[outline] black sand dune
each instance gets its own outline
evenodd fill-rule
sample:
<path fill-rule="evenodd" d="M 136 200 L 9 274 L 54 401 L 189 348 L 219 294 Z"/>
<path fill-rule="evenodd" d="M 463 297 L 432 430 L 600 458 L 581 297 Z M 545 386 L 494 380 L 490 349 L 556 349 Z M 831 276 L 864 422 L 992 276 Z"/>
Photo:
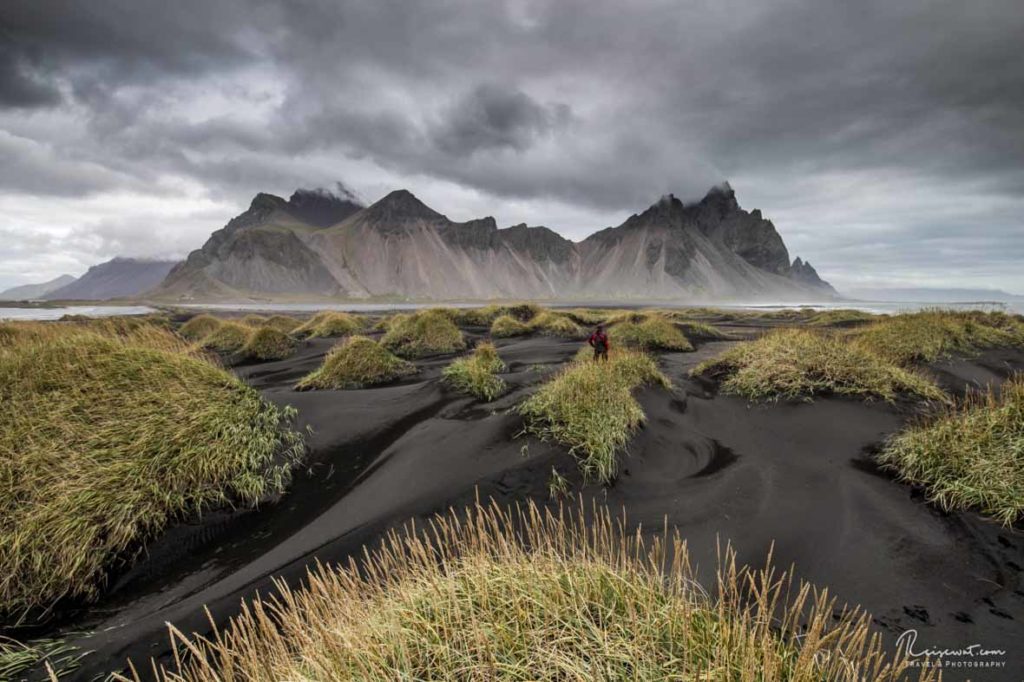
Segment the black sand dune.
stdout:
<path fill-rule="evenodd" d="M 701 343 L 698 352 L 662 354 L 661 365 L 676 386 L 673 391 L 651 388 L 638 395 L 649 419 L 622 459 L 621 475 L 610 488 L 583 487 L 572 459 L 558 447 L 517 436 L 522 420 L 506 411 L 578 349 L 580 343 L 535 336 L 498 341 L 511 393 L 489 404 L 450 393 L 437 380 L 450 356 L 417 361 L 422 373 L 395 385 L 365 390 L 294 392 L 290 385 L 319 362 L 333 340 L 307 341 L 294 359 L 236 368 L 272 401 L 297 407 L 302 425 L 312 427 L 311 456 L 286 496 L 256 512 L 212 514 L 199 524 L 178 528 L 151 546 L 148 557 L 122 576 L 104 602 L 65 619 L 63 627 L 96 633 L 77 643 L 93 652 L 76 676 L 83 680 L 119 667 L 129 656 L 139 663 L 168 654 L 167 621 L 187 632 L 209 630 L 203 605 L 221 622 L 235 612 L 241 599 L 269 589 L 275 575 L 297 584 L 311 560 L 340 561 L 397 523 L 472 501 L 477 493 L 504 501 L 547 498 L 547 478 L 554 465 L 586 499 L 625 508 L 631 521 L 659 531 L 665 521 L 681 529 L 699 566 L 714 568 L 717 541 L 731 541 L 742 561 L 762 565 L 772 545 L 777 566 L 796 565 L 799 576 L 830 588 L 841 600 L 864 605 L 891 642 L 908 627 L 919 631 L 918 648 L 960 648 L 974 643 L 1008 652 L 1004 669 L 946 671 L 944 679 L 1019 680 L 1024 672 L 1020 643 L 1024 641 L 1024 536 L 970 513 L 942 513 L 872 464 L 871 450 L 912 416 L 910 407 L 829 398 L 810 403 L 752 406 L 685 377 L 689 368 L 733 342 Z M 939 363 L 934 369 L 943 384 L 955 389 L 1003 380 L 1013 369 L 1024 368 L 1024 353 L 1002 351 Z"/>

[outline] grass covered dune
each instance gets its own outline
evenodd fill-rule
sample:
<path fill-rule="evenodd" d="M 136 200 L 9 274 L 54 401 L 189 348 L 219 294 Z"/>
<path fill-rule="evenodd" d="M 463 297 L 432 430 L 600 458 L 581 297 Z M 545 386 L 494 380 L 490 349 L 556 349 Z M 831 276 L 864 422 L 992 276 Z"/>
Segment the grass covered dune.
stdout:
<path fill-rule="evenodd" d="M 889 439 L 879 456 L 879 460 L 897 471 L 902 480 L 924 486 L 928 499 L 945 509 L 977 509 L 1007 525 L 1013 524 L 1024 515 L 1024 376 L 1019 375 L 1004 384 L 998 392 L 991 390 L 984 394 L 973 394 L 930 419 L 917 424 Z"/>
<path fill-rule="evenodd" d="M 372 339 L 364 336 L 354 336 L 342 341 L 329 351 L 321 366 L 300 380 L 296 386 L 296 390 L 325 389 L 355 389 L 388 382 L 414 373 L 418 370 L 413 364 L 396 356 Z"/>
<path fill-rule="evenodd" d="M 755 400 L 804 398 L 827 394 L 850 395 L 889 400 L 904 396 L 945 401 L 947 397 L 934 382 L 915 368 L 917 364 L 929 362 L 954 354 L 968 355 L 986 348 L 1024 346 L 1024 322 L 1005 314 L 929 310 L 921 312 L 881 318 L 849 331 L 789 328 L 772 331 L 759 339 L 741 344 L 695 368 L 692 374 L 721 379 L 723 390 Z"/>
<path fill-rule="evenodd" d="M 149 326 L 118 335 L 101 325 L 90 328 L 38 323 L 22 325 L 28 331 L 15 343 L 0 348 L 0 476 L 5 494 L 0 497 L 0 611 L 4 618 L 17 619 L 40 614 L 62 598 L 93 599 L 101 592 L 107 572 L 175 519 L 223 504 L 253 505 L 266 496 L 283 490 L 301 449 L 300 437 L 284 425 L 286 414 L 262 400 L 257 392 L 197 354 L 171 333 Z"/>
<path fill-rule="evenodd" d="M 645 414 L 632 394 L 633 390 L 645 384 L 669 385 L 669 381 L 660 371 L 655 360 L 645 353 L 624 349 L 612 348 L 607 362 L 597 362 L 587 359 L 587 349 L 583 349 L 578 358 L 518 406 L 518 411 L 524 416 L 527 432 L 543 439 L 549 439 L 567 446 L 587 478 L 607 483 L 615 477 L 617 470 L 617 453 L 624 448 L 633 432 L 644 422 Z"/>
<path fill-rule="evenodd" d="M 171 628 L 175 647 L 190 652 L 171 670 L 158 671 L 158 678 L 183 682 L 309 680 L 732 680 L 743 682 L 935 679 L 930 669 L 910 670 L 904 659 L 889 657 L 869 630 L 869 615 L 840 608 L 830 594 L 771 571 L 739 568 L 731 551 L 725 550 L 713 596 L 695 582 L 684 542 L 670 532 L 648 544 L 622 531 L 621 522 L 599 507 L 589 525 L 583 525 L 581 510 L 544 512 L 531 505 L 509 511 L 491 505 L 436 517 L 422 533 L 411 528 L 391 534 L 358 564 L 312 570 L 306 588 L 296 592 L 280 584 L 281 598 L 244 604 L 242 613 L 212 639 L 191 639 Z M 144 679 L 133 667 L 133 678 Z"/>

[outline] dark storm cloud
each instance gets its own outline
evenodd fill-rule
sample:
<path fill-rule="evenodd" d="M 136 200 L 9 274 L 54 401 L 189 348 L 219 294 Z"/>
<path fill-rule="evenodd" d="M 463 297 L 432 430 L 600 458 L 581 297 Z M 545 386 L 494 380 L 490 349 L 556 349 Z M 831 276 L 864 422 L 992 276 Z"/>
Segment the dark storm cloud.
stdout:
<path fill-rule="evenodd" d="M 521 91 L 509 90 L 497 85 L 485 84 L 479 86 L 460 99 L 445 115 L 445 121 L 433 131 L 433 141 L 442 152 L 460 157 L 468 156 L 480 150 L 499 149 L 505 148 L 522 151 L 532 146 L 535 138 L 550 133 L 555 127 L 566 124 L 571 116 L 571 109 L 565 104 L 549 107 L 543 106 Z"/>
<path fill-rule="evenodd" d="M 943 245 L 961 240 L 991 253 L 1015 253 L 1021 241 L 1011 217 L 1024 201 L 1024 81 L 1024 10 L 1016 0 L 925 0 L 848 2 L 809 0 L 719 0 L 693 3 L 566 0 L 463 2 L 224 0 L 213 2 L 14 0 L 0 5 L 0 144 L 5 155 L 0 194 L 87 196 L 117 188 L 167 192 L 168 178 L 200 184 L 211 195 L 242 203 L 256 191 L 329 181 L 332 168 L 377 168 L 374 182 L 416 183 L 418 177 L 441 181 L 503 201 L 556 200 L 599 215 L 636 211 L 665 192 L 694 198 L 720 179 L 734 179 L 742 203 L 789 217 L 797 246 L 842 271 L 839 253 L 868 254 L 883 223 L 892 254 L 906 253 L 942 232 Z M 908 267 L 930 257 L 935 264 L 951 262 L 945 246 L 929 256 L 905 256 Z M 970 210 L 939 212 L 933 208 L 955 193 Z M 362 177 L 340 177 L 359 188 Z M 988 223 L 989 237 L 975 239 Z"/>

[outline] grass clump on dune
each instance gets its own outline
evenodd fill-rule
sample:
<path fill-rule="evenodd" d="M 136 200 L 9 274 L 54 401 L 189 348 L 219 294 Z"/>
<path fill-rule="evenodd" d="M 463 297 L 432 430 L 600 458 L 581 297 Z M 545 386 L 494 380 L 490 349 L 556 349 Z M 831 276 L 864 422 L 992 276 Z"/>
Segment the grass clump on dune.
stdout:
<path fill-rule="evenodd" d="M 206 314 L 201 314 L 193 317 L 183 324 L 178 331 L 182 337 L 191 341 L 199 341 L 208 336 L 218 329 L 223 323 L 222 319 Z"/>
<path fill-rule="evenodd" d="M 902 480 L 924 486 L 928 499 L 946 509 L 977 509 L 1007 525 L 1015 523 L 1024 512 L 1024 377 L 1019 375 L 1003 384 L 998 394 L 991 389 L 985 394 L 974 394 L 929 420 L 911 427 L 889 439 L 879 457 L 880 461 L 896 470 Z"/>
<path fill-rule="evenodd" d="M 721 390 L 754 400 L 807 399 L 826 394 L 848 395 L 892 401 L 904 394 L 930 399 L 945 400 L 945 395 L 931 380 L 912 370 L 900 367 L 836 334 L 806 329 L 779 329 L 756 340 L 739 344 L 718 357 L 697 365 L 692 374 L 722 379 Z"/>
<path fill-rule="evenodd" d="M 870 615 L 840 606 L 828 592 L 769 568 L 758 570 L 737 566 L 735 553 L 727 547 L 710 579 L 716 589 L 703 589 L 691 564 L 686 543 L 675 530 L 646 543 L 642 535 L 624 530 L 625 520 L 597 507 L 585 523 L 583 510 L 542 510 L 531 504 L 510 509 L 482 505 L 432 518 L 422 531 L 409 524 L 346 565 L 313 568 L 299 591 L 279 583 L 279 596 L 244 603 L 240 614 L 213 638 L 189 637 L 170 627 L 174 647 L 193 652 L 172 671 L 156 671 L 159 679 L 191 682 L 307 680 L 477 680 L 554 682 L 568 680 L 729 680 L 733 682 L 784 682 L 809 680 L 893 682 L 906 679 L 933 680 L 939 673 L 927 666 L 912 670 L 904 656 L 890 656 L 870 630 Z"/>
<path fill-rule="evenodd" d="M 693 346 L 680 330 L 669 320 L 659 315 L 647 315 L 641 322 L 624 321 L 611 328 L 610 335 L 612 343 L 642 350 L 694 351 Z"/>
<path fill-rule="evenodd" d="M 260 327 L 266 324 L 268 318 L 264 316 L 256 314 L 247 314 L 238 320 L 239 323 L 253 327 Z"/>
<path fill-rule="evenodd" d="M 615 477 L 617 469 L 617 453 L 624 448 L 633 432 L 644 422 L 645 414 L 631 392 L 643 384 L 669 385 L 667 378 L 660 372 L 654 359 L 642 352 L 613 348 L 606 363 L 578 358 L 516 408 L 524 416 L 527 432 L 546 440 L 552 440 L 567 446 L 587 478 L 607 483 Z"/>
<path fill-rule="evenodd" d="M 902 366 L 923 362 L 933 362 L 948 355 L 972 353 L 985 348 L 1020 346 L 1024 345 L 1024 324 L 1015 318 L 1001 313 L 967 312 L 936 310 L 928 310 L 920 312 L 893 316 L 885 318 L 852 332 L 855 343 Z"/>
<path fill-rule="evenodd" d="M 201 340 L 200 344 L 203 348 L 223 353 L 232 353 L 241 349 L 248 341 L 253 328 L 234 322 L 224 322 Z"/>
<path fill-rule="evenodd" d="M 395 320 L 381 340 L 382 345 L 403 357 L 418 357 L 429 354 L 451 353 L 463 350 L 466 346 L 461 332 L 452 320 L 442 310 L 428 310 Z"/>
<path fill-rule="evenodd" d="M 265 320 L 260 326 L 276 329 L 285 333 L 291 333 L 300 326 L 300 322 L 297 318 L 285 315 L 273 315 Z"/>
<path fill-rule="evenodd" d="M 502 314 L 502 306 L 492 304 L 487 306 L 471 308 L 456 309 L 454 313 L 454 321 L 458 324 L 462 325 L 486 327 L 492 324 L 494 320 Z"/>
<path fill-rule="evenodd" d="M 490 330 L 490 336 L 497 338 L 505 338 L 530 334 L 531 328 L 526 324 L 509 315 L 502 315 L 495 319 Z"/>
<path fill-rule="evenodd" d="M 528 325 L 531 329 L 545 335 L 573 339 L 579 339 L 586 335 L 582 328 L 566 315 L 550 311 L 543 311 L 530 321 Z"/>
<path fill-rule="evenodd" d="M 239 352 L 241 356 L 247 359 L 263 361 L 280 360 L 291 356 L 295 350 L 295 342 L 293 338 L 283 331 L 267 326 L 255 329 L 251 332 L 247 341 Z"/>
<path fill-rule="evenodd" d="M 170 333 L 153 328 L 127 336 L 105 336 L 92 331 L 47 332 L 44 340 L 31 340 L 0 350 L 0 476 L 6 492 L 0 498 L 0 611 L 12 618 L 35 615 L 64 598 L 92 600 L 100 593 L 108 569 L 132 558 L 150 538 L 176 519 L 224 504 L 253 505 L 266 496 L 283 490 L 302 445 L 299 436 L 283 425 L 288 414 L 265 402 L 256 391 L 196 354 Z"/>
<path fill-rule="evenodd" d="M 586 326 L 593 326 L 606 321 L 613 311 L 605 309 L 589 308 L 576 308 L 572 309 L 564 310 L 564 314 L 579 324 Z"/>
<path fill-rule="evenodd" d="M 879 316 L 866 312 L 853 309 L 833 309 L 819 311 L 807 319 L 807 324 L 814 326 L 853 327 L 878 319 Z"/>
<path fill-rule="evenodd" d="M 413 364 L 397 357 L 372 339 L 362 336 L 353 336 L 339 343 L 329 352 L 321 366 L 298 382 L 295 388 L 299 390 L 316 389 L 354 389 L 389 382 L 417 371 Z"/>
<path fill-rule="evenodd" d="M 506 383 L 496 375 L 506 369 L 505 363 L 501 360 L 494 345 L 490 343 L 480 343 L 470 356 L 456 359 L 443 372 L 443 381 L 458 391 L 472 395 L 486 401 L 493 400 L 505 390 Z"/>
<path fill-rule="evenodd" d="M 316 314 L 303 324 L 295 328 L 292 333 L 299 337 L 319 338 L 344 336 L 358 332 L 365 326 L 365 320 L 358 316 L 343 312 L 331 311 L 323 311 Z"/>

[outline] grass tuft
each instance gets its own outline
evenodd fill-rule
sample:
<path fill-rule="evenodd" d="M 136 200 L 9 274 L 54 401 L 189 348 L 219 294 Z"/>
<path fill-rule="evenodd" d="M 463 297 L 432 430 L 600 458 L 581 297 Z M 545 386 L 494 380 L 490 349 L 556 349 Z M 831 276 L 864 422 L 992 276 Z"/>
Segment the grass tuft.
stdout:
<path fill-rule="evenodd" d="M 48 325 L 41 335 L 0 351 L 0 475 L 5 493 L 0 499 L 0 611 L 12 618 L 35 616 L 63 598 L 91 600 L 99 594 L 110 566 L 132 559 L 146 541 L 178 518 L 229 503 L 250 505 L 285 488 L 291 465 L 302 451 L 299 436 L 283 426 L 284 412 L 262 400 L 259 393 L 191 351 L 174 334 L 154 328 L 141 328 L 129 335 L 104 335 L 94 331 Z"/>
<path fill-rule="evenodd" d="M 344 340 L 330 350 L 321 366 L 298 382 L 295 388 L 299 390 L 318 389 L 354 389 L 389 382 L 417 371 L 413 364 L 397 357 L 372 339 L 362 336 L 353 336 Z"/>
<path fill-rule="evenodd" d="M 607 362 L 576 359 L 516 408 L 525 417 L 526 431 L 545 440 L 551 440 L 565 445 L 576 458 L 586 478 L 604 483 L 610 482 L 617 473 L 617 453 L 624 448 L 633 432 L 644 422 L 645 414 L 631 392 L 643 384 L 669 385 L 667 378 L 660 372 L 654 359 L 644 353 L 625 349 L 612 348 Z"/>
<path fill-rule="evenodd" d="M 265 320 L 261 326 L 272 328 L 289 334 L 295 331 L 301 324 L 297 318 L 285 315 L 273 315 Z"/>
<path fill-rule="evenodd" d="M 586 335 L 585 331 L 569 317 L 563 314 L 550 311 L 543 311 L 529 322 L 529 328 L 544 335 L 573 339 L 579 339 Z"/>
<path fill-rule="evenodd" d="M 443 371 L 443 381 L 455 390 L 475 396 L 486 401 L 491 401 L 505 391 L 506 383 L 496 375 L 506 369 L 505 363 L 501 360 L 494 345 L 486 342 L 478 345 L 470 356 L 456 359 Z"/>
<path fill-rule="evenodd" d="M 250 334 L 247 342 L 239 351 L 241 356 L 247 359 L 262 361 L 280 360 L 291 356 L 295 350 L 295 340 L 285 332 L 269 326 L 265 326 L 253 330 Z"/>
<path fill-rule="evenodd" d="M 502 314 L 503 310 L 501 306 L 495 305 L 489 305 L 484 307 L 457 309 L 454 313 L 454 321 L 460 325 L 486 327 L 490 326 L 496 318 Z"/>
<path fill-rule="evenodd" d="M 178 332 L 183 338 L 192 341 L 199 341 L 208 336 L 218 329 L 224 322 L 220 319 L 208 314 L 201 314 L 193 317 L 182 325 Z"/>
<path fill-rule="evenodd" d="M 232 353 L 240 350 L 248 341 L 253 328 L 234 322 L 224 322 L 208 335 L 203 338 L 200 343 L 203 348 L 223 353 Z"/>
<path fill-rule="evenodd" d="M 851 332 L 856 343 L 874 353 L 902 366 L 918 363 L 928 363 L 953 354 L 968 354 L 987 348 L 997 347 L 1024 346 L 1024 323 L 1013 317 L 1000 313 L 969 312 L 936 310 L 928 310 L 920 312 L 887 317 Z"/>
<path fill-rule="evenodd" d="M 990 388 L 985 394 L 972 394 L 965 400 L 948 407 L 934 418 L 909 428 L 889 439 L 879 458 L 882 463 L 896 470 L 902 480 L 924 486 L 928 499 L 945 509 L 977 509 L 1007 525 L 1015 523 L 1024 513 L 1024 377 L 1019 375 L 1003 384 L 998 394 Z"/>
<path fill-rule="evenodd" d="M 429 310 L 395 319 L 381 340 L 381 344 L 400 356 L 410 358 L 433 354 L 450 353 L 463 350 L 466 346 L 461 332 L 452 319 L 441 310 Z"/>
<path fill-rule="evenodd" d="M 931 380 L 912 370 L 903 368 L 836 334 L 808 329 L 779 329 L 756 340 L 739 344 L 718 357 L 697 365 L 691 373 L 722 379 L 721 390 L 753 400 L 809 399 L 817 395 L 849 395 L 893 401 L 902 395 L 916 396 L 928 399 L 945 400 L 945 395 Z"/>
<path fill-rule="evenodd" d="M 644 350 L 693 351 L 694 347 L 679 329 L 669 320 L 661 315 L 648 315 L 639 322 L 625 321 L 616 324 L 610 331 L 610 337 L 613 344 Z"/>
<path fill-rule="evenodd" d="M 894 682 L 912 677 L 932 681 L 939 673 L 927 666 L 912 670 L 904 656 L 886 654 L 879 637 L 871 634 L 869 613 L 840 606 L 829 593 L 770 568 L 758 570 L 737 566 L 735 552 L 725 547 L 710 578 L 716 589 L 702 590 L 679 532 L 667 530 L 653 541 L 625 530 L 625 520 L 597 506 L 586 523 L 584 510 L 543 510 L 531 503 L 508 510 L 491 504 L 434 517 L 421 529 L 410 524 L 345 566 L 312 568 L 300 591 L 279 582 L 276 596 L 245 603 L 239 616 L 213 638 L 187 637 L 171 626 L 173 645 L 193 652 L 172 671 L 156 671 L 158 679 L 191 682 L 307 680 L 478 680 L 555 682 L 565 680 L 729 680 L 735 682 L 776 682 L 809 680 Z"/>
<path fill-rule="evenodd" d="M 299 337 L 319 338 L 330 337 L 338 337 L 356 333 L 365 326 L 365 320 L 359 316 L 343 312 L 331 311 L 323 311 L 316 314 L 304 323 L 293 330 L 293 334 Z"/>
<path fill-rule="evenodd" d="M 525 335 L 531 333 L 530 326 L 509 315 L 502 315 L 495 319 L 491 326 L 490 333 L 492 337 L 499 338 L 505 338 Z"/>

